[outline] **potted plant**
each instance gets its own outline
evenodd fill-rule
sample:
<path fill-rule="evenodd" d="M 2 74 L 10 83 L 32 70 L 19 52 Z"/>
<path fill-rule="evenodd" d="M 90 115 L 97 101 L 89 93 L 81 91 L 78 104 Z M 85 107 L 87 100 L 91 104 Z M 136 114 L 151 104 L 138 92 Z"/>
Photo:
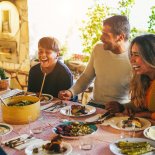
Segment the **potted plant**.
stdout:
<path fill-rule="evenodd" d="M 0 68 L 0 91 L 6 90 L 9 89 L 10 83 L 10 78 L 8 77 L 7 76 L 4 69 L 2 68 Z"/>

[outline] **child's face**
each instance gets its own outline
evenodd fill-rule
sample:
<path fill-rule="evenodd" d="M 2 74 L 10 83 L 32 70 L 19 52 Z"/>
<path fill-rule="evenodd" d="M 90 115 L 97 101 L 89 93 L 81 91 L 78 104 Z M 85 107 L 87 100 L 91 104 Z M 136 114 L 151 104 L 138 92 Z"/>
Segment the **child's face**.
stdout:
<path fill-rule="evenodd" d="M 40 46 L 38 48 L 38 57 L 41 64 L 41 67 L 44 68 L 50 67 L 54 64 L 57 59 L 58 55 L 57 52 L 54 51 L 50 49 L 46 49 Z"/>

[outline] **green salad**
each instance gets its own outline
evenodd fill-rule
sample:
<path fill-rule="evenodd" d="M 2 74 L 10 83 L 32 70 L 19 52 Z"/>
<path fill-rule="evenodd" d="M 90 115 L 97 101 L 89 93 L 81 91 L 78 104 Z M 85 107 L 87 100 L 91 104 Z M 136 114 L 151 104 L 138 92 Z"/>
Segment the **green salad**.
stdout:
<path fill-rule="evenodd" d="M 7 105 L 9 106 L 24 106 L 33 104 L 34 102 L 26 100 L 21 100 L 23 101 L 16 102 L 12 102 Z"/>

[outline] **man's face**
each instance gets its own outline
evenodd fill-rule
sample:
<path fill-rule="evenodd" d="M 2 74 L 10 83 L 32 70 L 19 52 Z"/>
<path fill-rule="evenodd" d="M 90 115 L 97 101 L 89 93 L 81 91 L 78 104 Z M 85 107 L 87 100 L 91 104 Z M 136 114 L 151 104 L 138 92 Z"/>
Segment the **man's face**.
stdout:
<path fill-rule="evenodd" d="M 38 48 L 38 54 L 39 60 L 41 64 L 42 69 L 43 68 L 46 68 L 51 67 L 57 58 L 57 56 L 58 56 L 56 52 L 50 49 L 46 49 L 40 46 Z"/>
<path fill-rule="evenodd" d="M 117 44 L 117 39 L 116 35 L 114 35 L 111 31 L 111 27 L 108 25 L 103 25 L 103 28 L 101 38 L 100 37 L 101 41 L 105 44 L 103 44 L 105 50 L 109 50 L 114 51 Z"/>

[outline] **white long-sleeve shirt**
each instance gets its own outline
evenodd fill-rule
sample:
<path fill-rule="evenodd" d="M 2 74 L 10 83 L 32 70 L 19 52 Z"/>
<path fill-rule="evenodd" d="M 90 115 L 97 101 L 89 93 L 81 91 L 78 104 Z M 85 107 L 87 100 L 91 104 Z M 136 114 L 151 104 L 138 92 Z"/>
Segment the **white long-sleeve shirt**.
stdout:
<path fill-rule="evenodd" d="M 87 66 L 85 70 L 79 78 L 75 84 L 69 89 L 72 91 L 73 95 L 76 95 L 84 91 L 91 83 L 94 79 L 93 99 L 95 103 L 105 104 L 110 101 L 117 101 L 122 104 L 128 103 L 130 101 L 129 98 L 129 83 L 131 75 L 131 67 L 128 56 L 128 53 L 126 52 L 119 54 L 115 54 L 108 50 L 104 50 L 103 45 L 102 43 L 96 45 L 91 55 L 91 57 Z"/>

